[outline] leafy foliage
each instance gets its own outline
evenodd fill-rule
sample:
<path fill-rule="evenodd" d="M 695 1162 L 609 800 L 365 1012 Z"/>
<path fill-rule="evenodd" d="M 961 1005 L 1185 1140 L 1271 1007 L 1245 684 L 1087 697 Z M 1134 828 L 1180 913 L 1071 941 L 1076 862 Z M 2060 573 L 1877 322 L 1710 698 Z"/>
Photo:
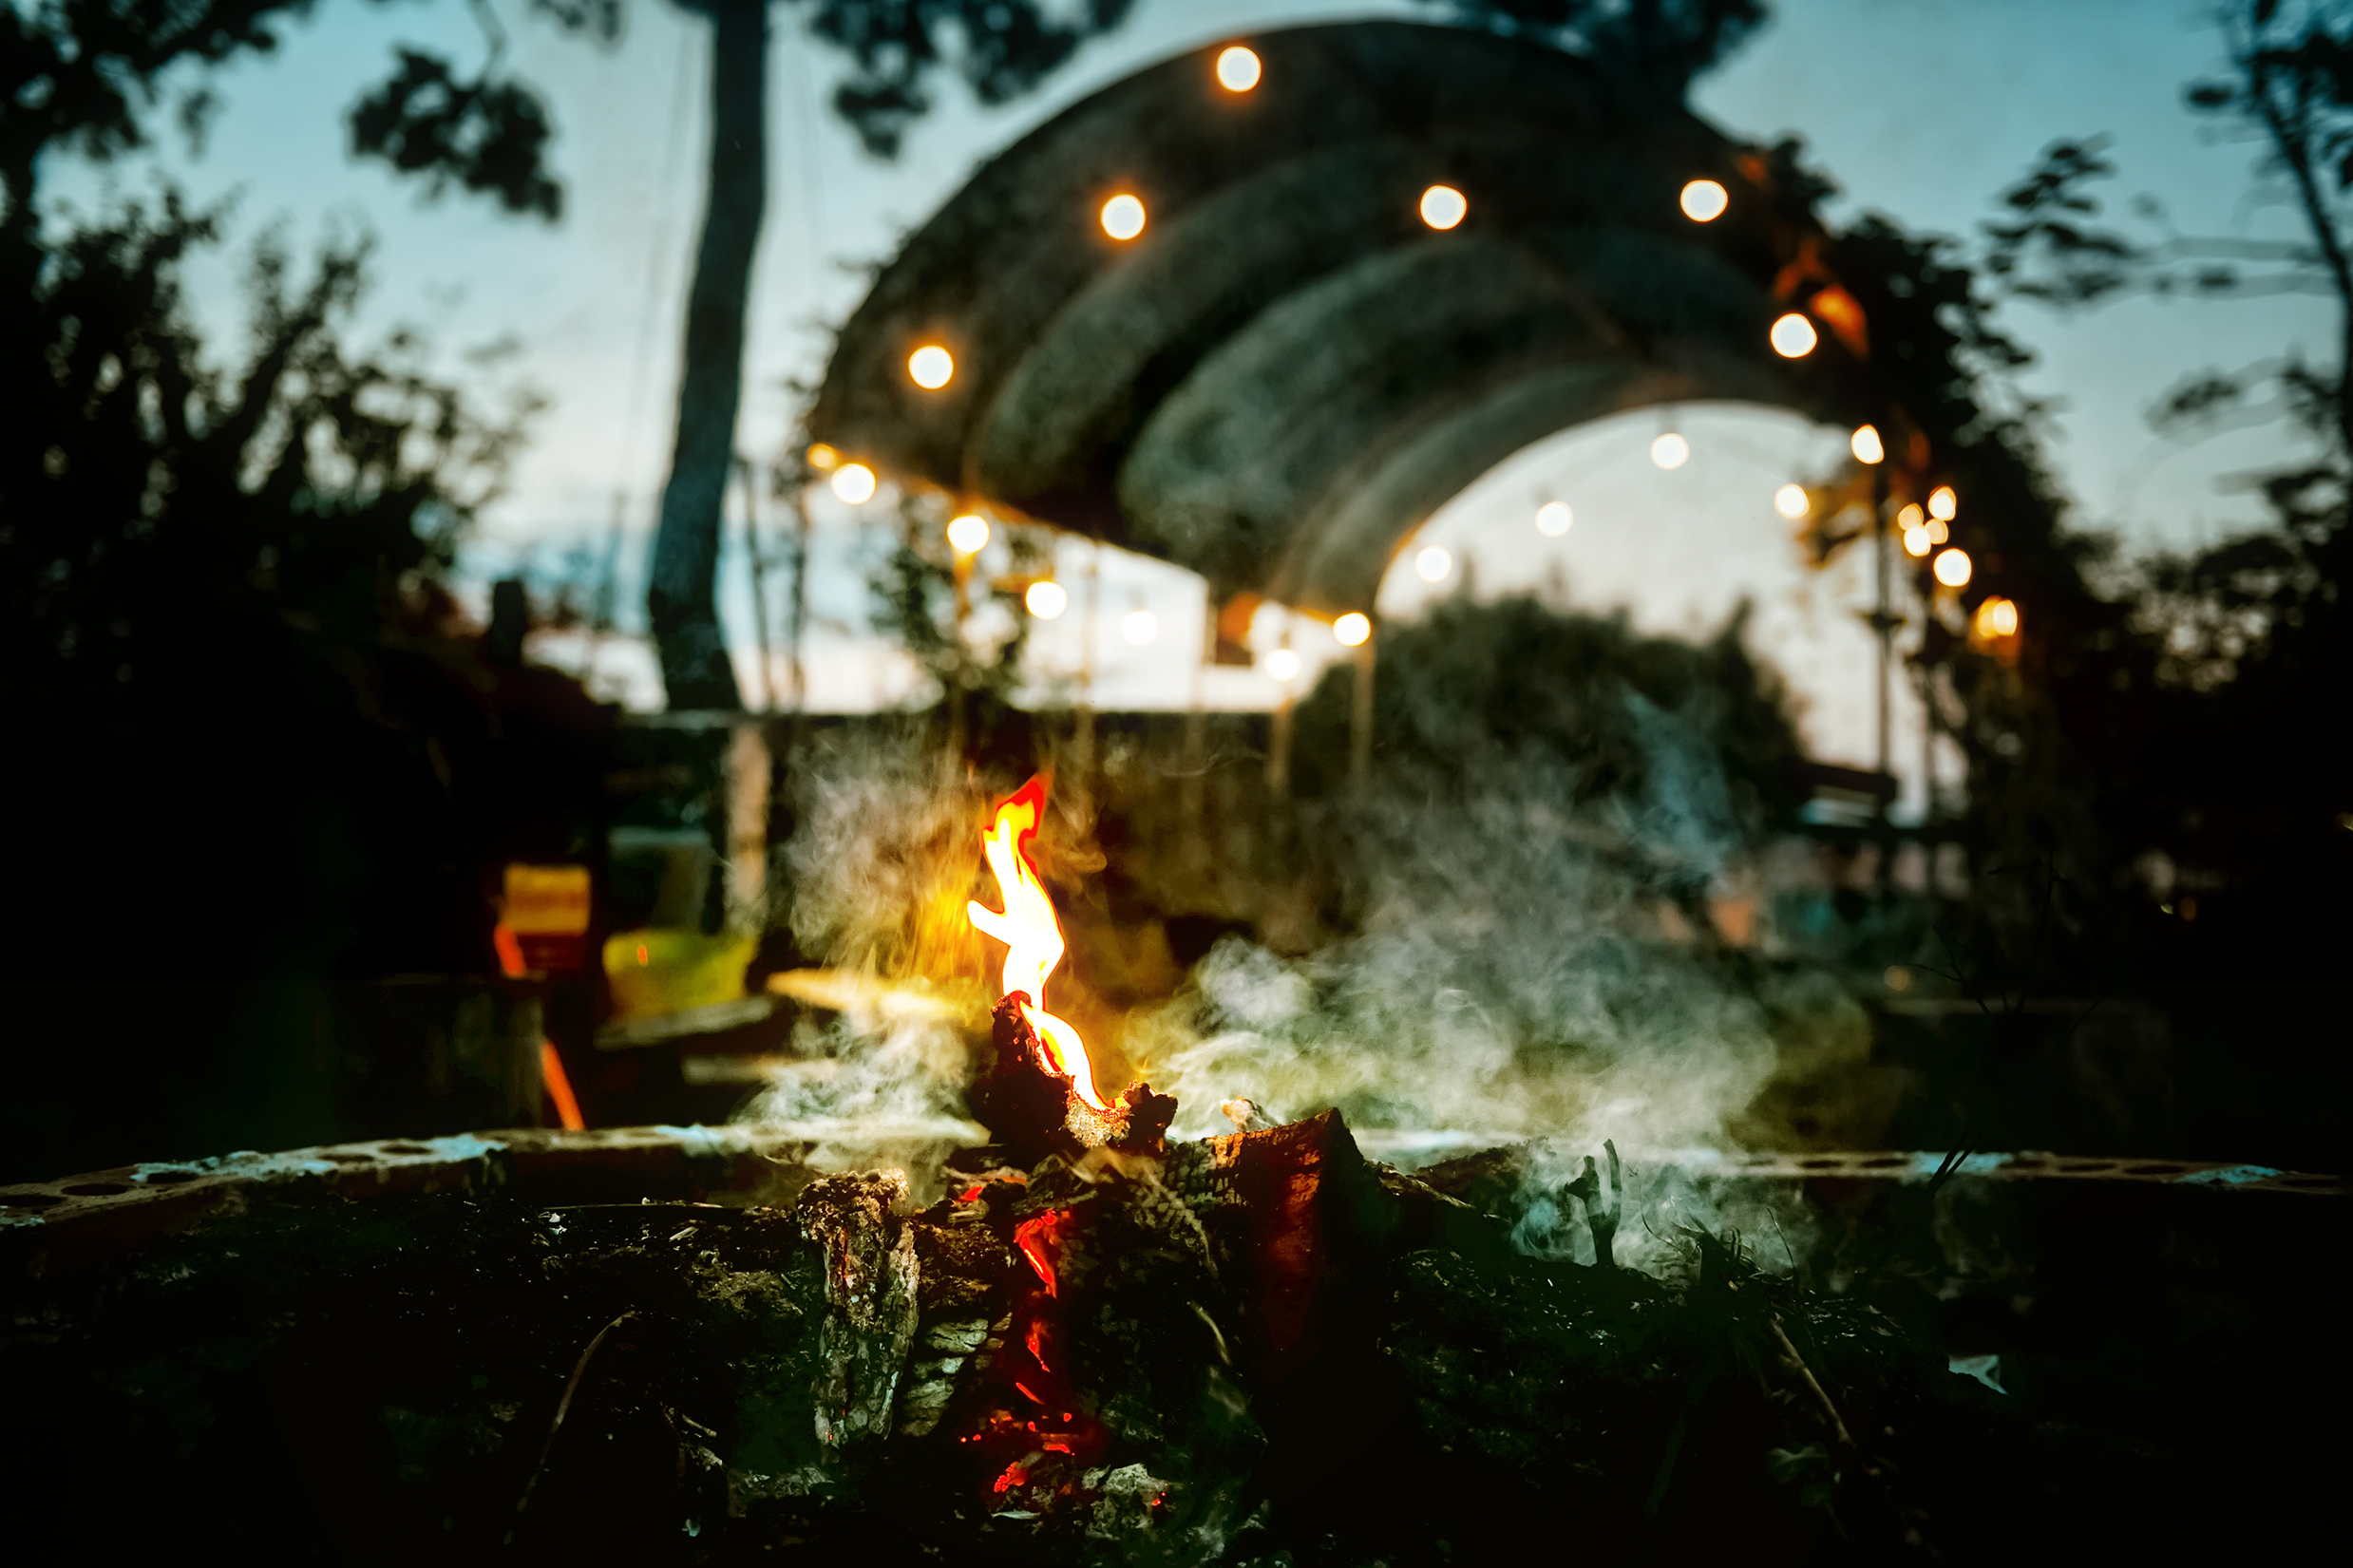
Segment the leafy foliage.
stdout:
<path fill-rule="evenodd" d="M 901 535 L 887 557 L 869 576 L 870 625 L 898 643 L 939 686 L 943 703 L 959 703 L 974 698 L 999 708 L 1009 707 L 1022 679 L 1021 664 L 1031 626 L 1016 581 L 1021 571 L 1043 571 L 1044 557 L 1027 534 L 1013 534 L 1016 576 L 999 582 L 978 581 L 978 603 L 958 607 L 958 567 L 943 543 L 946 508 L 932 497 L 909 495 L 901 501 Z"/>
<path fill-rule="evenodd" d="M 1769 13 L 1764 0 L 1424 0 L 1444 5 L 1465 23 L 1509 35 L 1544 42 L 1590 58 L 1611 69 L 1664 81 L 1679 89 L 1730 53 L 1763 24 Z"/>
<path fill-rule="evenodd" d="M 458 81 L 446 60 L 407 48 L 399 50 L 400 70 L 352 106 L 350 117 L 353 156 L 385 160 L 401 173 L 425 175 L 428 193 L 437 196 L 453 180 L 470 192 L 493 194 L 509 212 L 537 214 L 552 222 L 561 216 L 562 188 L 543 171 L 544 150 L 552 133 L 544 104 L 525 86 L 484 74 L 470 82 Z"/>
<path fill-rule="evenodd" d="M 1560 805 L 1597 811 L 1669 881 L 1706 874 L 1727 850 L 1792 822 L 1805 797 L 1799 743 L 1779 683 L 1745 650 L 1746 606 L 1705 644 L 1638 635 L 1624 620 L 1557 611 L 1528 595 L 1483 603 L 1463 595 L 1441 603 L 1426 619 L 1385 629 L 1375 690 L 1376 767 L 1415 791 L 1444 799 L 1477 793 L 1501 766 L 1530 760 L 1571 784 Z M 1343 664 L 1329 671 L 1298 713 L 1298 780 L 1303 794 L 1336 794 L 1344 775 L 1353 671 Z"/>
<path fill-rule="evenodd" d="M 1081 0 L 1067 21 L 1034 0 L 794 0 L 807 5 L 810 32 L 850 56 L 857 71 L 835 88 L 834 109 L 855 129 L 866 149 L 878 157 L 895 157 L 907 126 L 932 107 L 926 78 L 947 62 L 945 40 L 952 33 L 962 45 L 954 58 L 958 70 L 984 104 L 1002 104 L 1030 90 L 1064 63 L 1088 40 L 1120 26 L 1133 7 L 1133 0 Z"/>

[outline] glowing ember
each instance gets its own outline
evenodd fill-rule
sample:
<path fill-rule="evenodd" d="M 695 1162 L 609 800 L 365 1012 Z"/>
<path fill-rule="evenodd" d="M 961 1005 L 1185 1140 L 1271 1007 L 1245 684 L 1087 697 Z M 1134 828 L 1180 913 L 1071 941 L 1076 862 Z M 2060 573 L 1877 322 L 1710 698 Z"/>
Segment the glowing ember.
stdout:
<path fill-rule="evenodd" d="M 968 903 L 968 917 L 973 927 L 1007 945 L 999 995 L 1024 994 L 1028 999 L 1020 1010 L 1037 1034 L 1041 1067 L 1052 1076 L 1072 1078 L 1073 1093 L 1099 1111 L 1111 1108 L 1097 1093 L 1086 1047 L 1074 1027 L 1044 1010 L 1045 983 L 1065 954 L 1065 944 L 1053 908 L 1029 857 L 1028 844 L 1034 839 L 1046 797 L 1046 780 L 1041 774 L 997 805 L 992 827 L 982 836 L 984 854 L 999 887 L 1004 912 L 993 912 L 975 900 Z"/>

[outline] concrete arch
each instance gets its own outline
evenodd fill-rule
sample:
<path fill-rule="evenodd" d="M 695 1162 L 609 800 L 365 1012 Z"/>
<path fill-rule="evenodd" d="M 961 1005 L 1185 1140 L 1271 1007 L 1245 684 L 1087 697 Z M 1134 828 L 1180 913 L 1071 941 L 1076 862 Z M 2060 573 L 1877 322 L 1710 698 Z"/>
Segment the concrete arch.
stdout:
<path fill-rule="evenodd" d="M 1161 63 L 1071 107 L 994 160 L 908 242 L 844 329 L 809 419 L 809 433 L 893 474 L 915 478 L 1186 565 L 1224 592 L 1254 591 L 1318 612 L 1369 609 L 1388 558 L 1429 512 L 1519 447 L 1563 426 L 1651 403 L 1707 398 L 1761 402 L 1830 420 L 1859 406 L 1860 368 L 1830 339 L 1806 362 L 1780 361 L 1766 343 L 1792 258 L 1821 233 L 1799 202 L 1771 190 L 1763 165 L 1682 107 L 1557 51 L 1479 32 L 1393 22 L 1287 29 L 1247 40 L 1266 64 L 1262 85 L 1243 96 L 1217 87 L 1208 48 Z M 1434 234 L 1417 219 L 1419 192 L 1440 179 L 1467 192 L 1471 215 L 1457 230 Z M 936 339 L 957 354 L 958 375 L 942 392 L 916 388 L 904 369 L 912 348 Z M 1706 226 L 1681 217 L 1677 192 L 1701 175 L 1734 192 L 1731 211 Z M 1124 190 L 1147 202 L 1147 231 L 1124 245 L 1100 231 L 1100 202 Z"/>

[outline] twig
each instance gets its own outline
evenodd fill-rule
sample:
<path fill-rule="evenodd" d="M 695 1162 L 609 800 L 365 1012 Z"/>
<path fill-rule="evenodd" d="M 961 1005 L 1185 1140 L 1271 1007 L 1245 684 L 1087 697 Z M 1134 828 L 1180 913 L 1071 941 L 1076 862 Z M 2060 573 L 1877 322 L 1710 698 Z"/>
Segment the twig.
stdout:
<path fill-rule="evenodd" d="M 578 1360 L 566 1385 L 537 1464 L 519 1499 L 516 1509 L 517 1523 L 527 1507 L 538 1481 L 542 1474 L 556 1438 L 563 1424 L 591 1360 L 612 1332 L 636 1317 L 638 1313 L 633 1311 L 621 1314 L 598 1332 L 588 1344 Z M 503 1544 L 512 1545 L 515 1525 L 511 1523 Z"/>
<path fill-rule="evenodd" d="M 1837 1439 L 1849 1448 L 1858 1447 L 1837 1408 L 1827 1391 L 1797 1350 L 1776 1316 L 1771 1320 L 1773 1332 L 1783 1349 L 1831 1420 Z"/>

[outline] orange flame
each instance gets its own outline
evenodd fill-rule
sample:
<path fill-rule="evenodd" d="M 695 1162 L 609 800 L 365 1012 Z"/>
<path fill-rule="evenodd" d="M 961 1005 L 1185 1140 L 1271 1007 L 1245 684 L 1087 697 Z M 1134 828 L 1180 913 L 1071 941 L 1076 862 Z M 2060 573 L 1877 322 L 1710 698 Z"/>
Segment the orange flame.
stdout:
<path fill-rule="evenodd" d="M 1029 857 L 1028 844 L 1034 839 L 1045 803 L 1048 780 L 1039 774 L 996 806 L 992 827 L 982 835 L 983 853 L 996 879 L 1005 910 L 993 912 L 976 900 L 968 902 L 968 919 L 977 930 L 1008 945 L 999 995 L 1025 994 L 1029 1000 L 1020 1010 L 1039 1037 L 1041 1065 L 1051 1075 L 1071 1077 L 1074 1093 L 1097 1109 L 1110 1108 L 1097 1094 L 1086 1047 L 1072 1025 L 1044 1010 L 1045 983 L 1065 954 L 1065 943 L 1054 910 Z"/>

